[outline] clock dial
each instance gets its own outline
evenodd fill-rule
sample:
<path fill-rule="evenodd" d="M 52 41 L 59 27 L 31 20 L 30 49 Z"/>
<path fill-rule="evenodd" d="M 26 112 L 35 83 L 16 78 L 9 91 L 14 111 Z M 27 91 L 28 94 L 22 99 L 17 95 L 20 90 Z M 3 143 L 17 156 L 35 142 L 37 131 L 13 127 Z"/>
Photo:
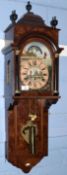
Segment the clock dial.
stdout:
<path fill-rule="evenodd" d="M 43 60 L 29 60 L 26 62 L 27 61 L 23 61 L 22 60 L 23 64 L 21 64 L 20 71 L 20 78 L 21 84 L 23 81 L 23 84 L 28 86 L 30 90 L 31 89 L 39 89 L 46 85 L 48 80 L 49 75 L 47 66 L 43 63 Z"/>
<path fill-rule="evenodd" d="M 50 77 L 49 67 L 53 66 L 52 65 L 52 62 L 50 52 L 46 46 L 44 44 L 36 42 L 32 42 L 25 46 L 21 54 L 20 59 L 20 69 L 19 73 L 20 83 L 20 88 L 22 91 L 25 87 L 28 91 L 28 89 L 32 89 L 34 90 L 38 89 L 42 89 L 46 87 L 49 81 Z"/>

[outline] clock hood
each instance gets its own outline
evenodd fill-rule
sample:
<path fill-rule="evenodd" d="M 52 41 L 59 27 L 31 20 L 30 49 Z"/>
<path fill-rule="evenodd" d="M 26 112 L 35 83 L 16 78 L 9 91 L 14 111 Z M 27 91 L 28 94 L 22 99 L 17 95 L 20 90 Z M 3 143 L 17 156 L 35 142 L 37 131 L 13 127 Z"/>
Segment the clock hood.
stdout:
<path fill-rule="evenodd" d="M 34 14 L 35 13 L 31 12 L 32 6 L 30 2 L 29 0 L 26 6 L 27 13 L 25 15 L 24 13 L 24 17 L 23 15 L 18 22 L 18 23 L 22 23 L 20 24 L 24 23 L 28 24 L 31 25 L 29 24 L 34 25 L 44 25 L 44 19 L 43 21 L 42 17 L 39 17 L 41 16 Z"/>
<path fill-rule="evenodd" d="M 34 25 L 39 25 L 44 26 L 45 25 L 44 21 L 40 16 L 35 14 L 32 12 L 28 12 L 23 16 L 22 16 L 18 22 L 19 24 L 26 23 L 27 26 L 27 24 Z"/>

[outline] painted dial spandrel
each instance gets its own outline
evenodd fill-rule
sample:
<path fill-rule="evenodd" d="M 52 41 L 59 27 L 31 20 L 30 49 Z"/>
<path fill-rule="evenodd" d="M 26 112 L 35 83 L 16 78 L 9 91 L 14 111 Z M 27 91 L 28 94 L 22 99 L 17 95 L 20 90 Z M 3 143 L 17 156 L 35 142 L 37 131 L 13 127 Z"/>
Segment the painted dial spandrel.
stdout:
<path fill-rule="evenodd" d="M 28 87 L 28 89 L 40 89 L 46 86 L 47 83 L 49 78 L 49 71 L 48 67 L 52 65 L 52 62 L 49 50 L 47 48 L 44 44 L 37 42 L 32 42 L 25 46 L 22 52 L 20 59 L 20 86 L 21 90 L 23 85 L 24 86 Z"/>

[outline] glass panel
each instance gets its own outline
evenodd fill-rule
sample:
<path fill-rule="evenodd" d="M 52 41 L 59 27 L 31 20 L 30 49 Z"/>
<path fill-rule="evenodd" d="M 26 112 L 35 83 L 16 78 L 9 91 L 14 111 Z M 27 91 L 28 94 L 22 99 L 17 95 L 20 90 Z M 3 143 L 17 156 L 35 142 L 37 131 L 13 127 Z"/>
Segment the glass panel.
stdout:
<path fill-rule="evenodd" d="M 42 43 L 38 42 L 30 42 L 32 43 L 27 44 L 22 51 L 20 58 L 20 86 L 21 90 L 25 90 L 26 89 L 26 90 L 33 89 L 33 90 L 40 89 L 48 89 L 50 88 L 50 84 L 52 76 L 52 62 L 51 53 L 49 49 L 48 50 L 47 46 Z M 25 89 L 24 88 L 25 86 Z"/>

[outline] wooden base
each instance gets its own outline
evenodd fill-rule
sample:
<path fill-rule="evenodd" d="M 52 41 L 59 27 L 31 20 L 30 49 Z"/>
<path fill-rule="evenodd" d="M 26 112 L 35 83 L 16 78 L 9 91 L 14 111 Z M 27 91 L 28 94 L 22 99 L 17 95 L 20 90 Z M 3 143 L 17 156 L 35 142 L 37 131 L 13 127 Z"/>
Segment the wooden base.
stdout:
<path fill-rule="evenodd" d="M 32 167 L 39 162 L 42 158 L 48 154 L 48 109 L 45 108 L 45 100 L 41 99 L 19 99 L 15 105 L 14 105 L 12 110 L 11 108 L 8 112 L 8 134 L 7 151 L 6 149 L 7 157 L 8 161 L 12 163 L 14 165 L 22 169 L 23 169 L 24 172 L 29 172 Z M 32 137 L 30 135 L 29 128 L 30 130 L 30 125 L 32 125 L 34 128 L 36 133 L 32 132 L 32 130 L 31 129 L 32 135 Z M 35 116 L 31 118 L 30 119 L 30 115 Z M 30 124 L 31 122 L 32 124 Z M 33 139 L 31 138 L 33 137 Z M 26 135 L 23 135 L 24 134 Z"/>

